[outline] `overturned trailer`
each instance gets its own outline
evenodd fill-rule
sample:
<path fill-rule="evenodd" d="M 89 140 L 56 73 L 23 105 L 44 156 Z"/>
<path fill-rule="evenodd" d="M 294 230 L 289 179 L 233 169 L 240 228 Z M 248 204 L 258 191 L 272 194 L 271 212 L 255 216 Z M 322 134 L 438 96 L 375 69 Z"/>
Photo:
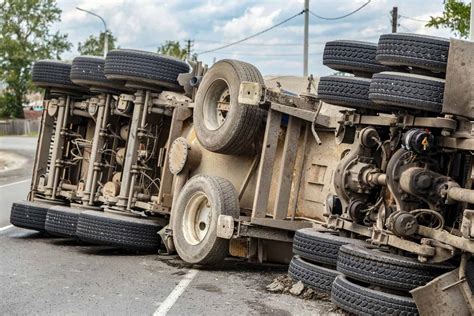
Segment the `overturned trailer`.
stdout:
<path fill-rule="evenodd" d="M 109 53 L 106 60 L 95 57 L 78 57 L 72 62 L 70 81 L 61 82 L 61 90 L 53 80 L 35 80 L 43 74 L 42 64 L 49 66 L 48 71 L 56 71 L 59 66 L 67 70 L 68 64 L 38 61 L 33 69 L 35 83 L 46 88 L 43 124 L 40 134 L 29 203 L 15 203 L 12 213 L 12 222 L 17 225 L 81 238 L 88 241 L 144 250 L 157 250 L 163 241 L 169 251 L 176 251 L 185 258 L 190 252 L 189 245 L 198 248 L 220 242 L 219 256 L 211 261 L 222 260 L 229 252 L 234 255 L 257 261 L 273 261 L 288 262 L 291 258 L 291 239 L 295 230 L 322 222 L 325 197 L 329 191 L 317 194 L 330 173 L 318 175 L 317 169 L 306 186 L 299 187 L 300 178 L 307 176 L 302 163 L 316 148 L 316 142 L 331 138 L 335 124 L 328 116 L 318 115 L 321 104 L 311 92 L 301 96 L 284 94 L 279 90 L 265 90 L 262 76 L 255 67 L 246 63 L 230 60 L 221 61 L 209 70 L 197 62 L 190 74 L 184 62 L 145 52 L 120 50 Z M 318 155 L 319 166 L 337 166 L 332 158 L 334 149 L 329 141 L 320 146 L 326 146 L 325 155 Z M 31 211 L 39 213 L 39 227 L 21 222 Z M 204 264 L 207 256 L 214 257 L 212 248 L 196 257 L 186 261 Z M 158 76 L 171 64 L 180 65 L 166 81 Z M 81 94 L 72 94 L 73 89 L 80 90 Z M 132 239 L 128 228 L 136 234 Z"/>
<path fill-rule="evenodd" d="M 147 251 L 165 250 L 170 253 L 175 251 L 187 262 L 201 265 L 218 263 L 229 255 L 256 261 L 290 262 L 290 275 L 318 289 L 331 292 L 334 303 L 351 312 L 358 313 L 431 314 L 445 309 L 460 314 L 472 313 L 472 262 L 470 257 L 473 252 L 471 207 L 474 202 L 472 187 L 472 97 L 474 60 L 471 43 L 409 34 L 382 35 L 378 44 L 348 41 L 333 41 L 326 45 L 324 63 L 335 70 L 351 73 L 356 76 L 328 76 L 320 79 L 316 95 L 313 89 L 316 83 L 310 77 L 304 90 L 294 94 L 279 88 L 269 88 L 256 68 L 248 63 L 223 59 L 208 69 L 200 63 L 187 64 L 158 54 L 129 50 L 111 51 L 105 59 L 77 57 L 71 65 L 46 61 L 35 63 L 32 80 L 45 89 L 45 105 L 29 201 L 13 204 L 11 222 L 18 226 L 81 239 L 89 242 Z"/>

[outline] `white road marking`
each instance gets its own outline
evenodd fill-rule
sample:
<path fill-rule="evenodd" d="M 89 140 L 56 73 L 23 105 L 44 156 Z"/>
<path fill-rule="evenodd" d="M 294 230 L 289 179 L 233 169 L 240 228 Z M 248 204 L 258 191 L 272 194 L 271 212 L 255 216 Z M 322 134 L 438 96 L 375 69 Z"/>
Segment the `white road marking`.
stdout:
<path fill-rule="evenodd" d="M 13 225 L 8 225 L 0 228 L 0 232 L 5 231 L 14 227 Z"/>
<path fill-rule="evenodd" d="M 15 185 L 29 181 L 31 181 L 30 179 L 27 179 L 23 180 L 7 184 L 3 185 L 0 186 L 0 189 L 6 187 L 12 186 Z"/>
<path fill-rule="evenodd" d="M 156 316 L 165 316 L 168 312 L 173 306 L 198 273 L 199 270 L 191 269 L 176 286 L 155 312 L 153 315 Z"/>

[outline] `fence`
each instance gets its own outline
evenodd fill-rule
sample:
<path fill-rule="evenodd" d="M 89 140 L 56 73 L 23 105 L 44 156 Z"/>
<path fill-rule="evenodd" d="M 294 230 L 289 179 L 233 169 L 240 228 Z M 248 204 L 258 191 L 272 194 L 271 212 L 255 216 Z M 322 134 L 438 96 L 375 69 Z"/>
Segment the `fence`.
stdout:
<path fill-rule="evenodd" d="M 7 120 L 0 120 L 0 135 L 21 135 L 37 133 L 39 131 L 40 123 L 40 119 L 26 120 L 28 119 L 11 119 Z"/>

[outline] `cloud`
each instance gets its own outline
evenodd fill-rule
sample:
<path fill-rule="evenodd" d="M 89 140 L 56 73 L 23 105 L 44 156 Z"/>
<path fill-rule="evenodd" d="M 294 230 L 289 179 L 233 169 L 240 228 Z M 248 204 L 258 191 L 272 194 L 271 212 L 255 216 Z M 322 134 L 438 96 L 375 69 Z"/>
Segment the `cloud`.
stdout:
<path fill-rule="evenodd" d="M 215 33 L 219 33 L 223 34 L 224 38 L 234 38 L 237 36 L 244 37 L 249 34 L 253 34 L 270 27 L 275 24 L 275 18 L 279 16 L 281 12 L 280 8 L 274 11 L 269 12 L 262 6 L 256 6 L 250 8 L 246 10 L 242 16 L 234 18 L 227 22 L 222 26 L 215 26 Z"/>
<path fill-rule="evenodd" d="M 96 12 L 106 20 L 109 28 L 117 39 L 120 47 L 155 51 L 159 45 L 167 40 L 177 40 L 184 44 L 185 39 L 194 40 L 194 52 L 200 52 L 221 46 L 225 43 L 236 41 L 261 31 L 301 11 L 305 0 L 264 0 L 260 1 L 246 0 L 235 1 L 223 0 L 171 0 L 167 1 L 147 0 L 58 0 L 59 7 L 63 10 L 61 22 L 54 24 L 54 30 L 60 30 L 69 34 L 69 39 L 75 46 L 72 51 L 64 54 L 64 58 L 70 59 L 77 55 L 77 42 L 82 41 L 92 34 L 98 34 L 103 28 L 101 21 L 97 18 L 75 9 L 76 6 Z M 390 11 L 393 6 L 398 6 L 399 14 L 421 20 L 428 20 L 430 16 L 441 15 L 443 7 L 443 0 L 372 0 L 372 2 L 360 11 L 344 19 L 332 21 L 324 20 L 310 16 L 309 38 L 310 44 L 310 72 L 320 76 L 334 72 L 322 65 L 322 51 L 326 41 L 338 39 L 362 40 L 376 42 L 380 34 L 391 32 Z M 205 63 L 212 64 L 214 59 L 232 58 L 244 60 L 254 64 L 265 74 L 302 75 L 303 29 L 303 14 L 287 23 L 262 35 L 241 44 L 219 51 L 198 56 Z M 366 0 L 349 1 L 345 0 L 319 0 L 310 2 L 310 9 L 319 15 L 329 17 L 336 17 L 347 13 L 362 5 Z M 418 33 L 449 37 L 451 33 L 444 29 L 425 28 L 425 23 L 400 17 L 400 31 L 412 31 Z"/>

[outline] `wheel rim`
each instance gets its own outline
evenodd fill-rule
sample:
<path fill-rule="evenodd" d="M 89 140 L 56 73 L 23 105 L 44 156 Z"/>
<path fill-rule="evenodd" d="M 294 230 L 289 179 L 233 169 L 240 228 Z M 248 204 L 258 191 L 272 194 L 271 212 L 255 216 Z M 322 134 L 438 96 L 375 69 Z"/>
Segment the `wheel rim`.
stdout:
<path fill-rule="evenodd" d="M 204 123 L 207 128 L 211 130 L 216 130 L 222 126 L 225 122 L 229 111 L 231 106 L 230 99 L 230 91 L 228 83 L 222 79 L 217 79 L 210 85 L 208 90 L 204 99 L 204 106 L 203 113 Z"/>
<path fill-rule="evenodd" d="M 206 195 L 202 192 L 198 192 L 191 197 L 186 206 L 184 212 L 182 226 L 182 231 L 187 242 L 192 245 L 196 245 L 202 242 L 206 236 L 210 228 L 212 213 L 212 207 Z"/>

